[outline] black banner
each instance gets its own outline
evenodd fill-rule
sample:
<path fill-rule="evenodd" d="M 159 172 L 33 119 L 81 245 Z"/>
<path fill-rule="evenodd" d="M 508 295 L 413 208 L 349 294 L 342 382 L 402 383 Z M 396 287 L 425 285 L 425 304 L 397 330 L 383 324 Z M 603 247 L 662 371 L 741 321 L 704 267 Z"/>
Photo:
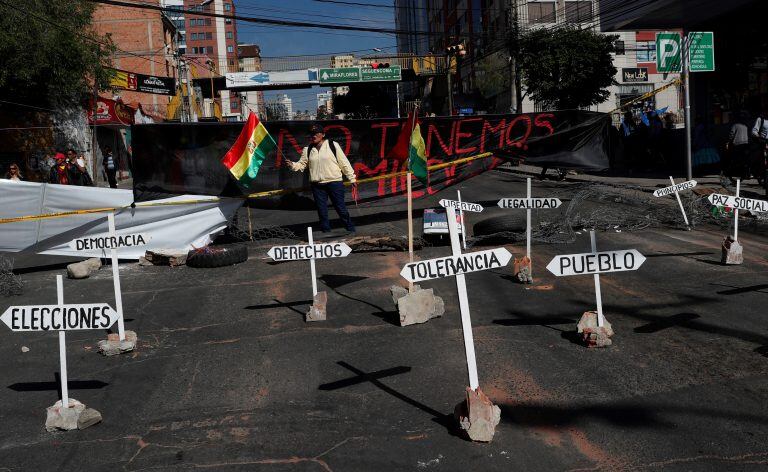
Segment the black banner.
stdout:
<path fill-rule="evenodd" d="M 416 185 L 414 197 L 429 194 L 495 167 L 512 158 L 538 165 L 587 170 L 602 170 L 608 168 L 610 118 L 608 114 L 580 111 L 559 111 L 545 113 L 426 118 L 419 119 L 430 166 L 490 152 L 492 156 L 430 172 L 428 185 Z M 286 165 L 286 160 L 297 161 L 304 147 L 308 145 L 310 121 L 264 122 L 281 151 L 267 157 L 251 189 L 240 189 L 220 160 L 233 144 L 242 128 L 242 123 L 149 124 L 132 126 L 134 194 L 137 200 L 147 200 L 173 194 L 195 194 L 228 196 L 280 189 L 308 187 L 308 173 L 295 173 Z M 353 166 L 358 179 L 393 174 L 407 169 L 407 149 L 400 138 L 405 123 L 404 119 L 395 119 L 322 121 L 327 137 L 339 143 Z M 361 201 L 404 193 L 406 184 L 404 176 L 387 178 L 360 186 Z"/>
<path fill-rule="evenodd" d="M 147 75 L 120 70 L 115 69 L 113 76 L 110 81 L 110 85 L 116 88 L 141 92 L 145 93 L 167 95 L 176 95 L 176 82 L 175 78 Z"/>

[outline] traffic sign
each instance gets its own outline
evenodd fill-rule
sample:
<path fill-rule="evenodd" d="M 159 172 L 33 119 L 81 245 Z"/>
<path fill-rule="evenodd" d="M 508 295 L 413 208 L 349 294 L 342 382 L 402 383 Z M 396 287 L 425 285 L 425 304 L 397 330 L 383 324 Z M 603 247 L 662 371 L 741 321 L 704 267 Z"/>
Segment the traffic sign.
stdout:
<path fill-rule="evenodd" d="M 322 84 L 336 83 L 359 82 L 361 79 L 361 74 L 360 67 L 347 67 L 343 68 L 323 68 L 319 69 L 319 83 Z"/>
<path fill-rule="evenodd" d="M 498 268 L 506 266 L 512 258 L 512 254 L 505 248 L 496 248 L 496 249 L 480 251 L 420 261 L 406 264 L 400 273 L 402 277 L 411 282 L 416 282 L 480 271 Z"/>
<path fill-rule="evenodd" d="M 679 33 L 664 32 L 656 34 L 656 64 L 658 73 L 665 73 L 680 72 L 682 63 L 681 59 L 682 47 L 681 37 Z"/>
<path fill-rule="evenodd" d="M 463 211 L 467 211 L 479 213 L 483 211 L 484 208 L 479 204 L 467 202 L 461 202 L 454 200 L 446 199 L 442 199 L 438 202 L 442 207 L 447 208 L 461 209 Z"/>
<path fill-rule="evenodd" d="M 565 255 L 555 256 L 547 266 L 547 269 L 556 276 L 565 276 L 595 274 L 624 271 L 632 271 L 636 270 L 645 262 L 646 258 L 638 251 L 634 249 L 626 250 Z"/>
<path fill-rule="evenodd" d="M 397 65 L 394 65 L 389 67 L 378 67 L 380 68 L 364 67 L 360 68 L 360 78 L 362 82 L 379 81 L 400 81 L 402 77 L 401 74 L 401 66 Z"/>
<path fill-rule="evenodd" d="M 711 194 L 708 198 L 710 203 L 716 206 L 723 206 L 730 207 L 736 210 L 748 210 L 754 212 L 768 212 L 768 201 L 741 197 L 718 194 Z"/>
<path fill-rule="evenodd" d="M 146 245 L 151 239 L 150 235 L 145 233 L 135 233 L 133 234 L 117 234 L 113 236 L 107 234 L 103 235 L 98 235 L 79 238 L 73 240 L 68 244 L 73 250 L 80 251 L 106 249 L 118 249 L 124 247 L 129 247 Z"/>
<path fill-rule="evenodd" d="M 4 312 L 0 318 L 14 332 L 34 331 L 62 331 L 96 329 L 106 329 L 112 326 L 118 319 L 118 313 L 106 303 L 99 303 L 95 304 L 73 304 L 26 306 L 11 306 Z"/>
<path fill-rule="evenodd" d="M 498 205 L 501 208 L 524 209 L 554 209 L 559 207 L 563 203 L 557 198 L 506 198 L 499 200 Z"/>
<path fill-rule="evenodd" d="M 715 71 L 714 40 L 712 32 L 691 32 L 688 34 L 689 46 L 689 66 L 691 72 L 708 72 Z"/>
<path fill-rule="evenodd" d="M 656 190 L 653 194 L 656 197 L 660 197 L 670 195 L 682 191 L 691 189 L 696 187 L 697 183 L 695 180 L 691 180 Z"/>
<path fill-rule="evenodd" d="M 267 254 L 274 260 L 279 262 L 282 261 L 303 260 L 329 258 L 344 257 L 348 256 L 351 252 L 351 248 L 344 242 L 338 242 L 334 243 L 310 244 L 303 245 L 279 246 L 272 247 Z"/>

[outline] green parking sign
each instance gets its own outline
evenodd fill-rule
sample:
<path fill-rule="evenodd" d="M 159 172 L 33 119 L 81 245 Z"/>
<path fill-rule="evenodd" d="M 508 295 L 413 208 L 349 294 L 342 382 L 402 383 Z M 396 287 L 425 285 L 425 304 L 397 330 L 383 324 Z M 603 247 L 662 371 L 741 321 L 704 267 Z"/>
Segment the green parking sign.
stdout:
<path fill-rule="evenodd" d="M 713 32 L 692 32 L 688 35 L 690 43 L 690 72 L 708 72 L 715 71 L 714 46 Z"/>
<path fill-rule="evenodd" d="M 656 33 L 656 60 L 657 72 L 662 73 L 667 73 L 680 72 L 682 63 L 681 60 L 682 45 L 680 33 L 665 33 Z"/>

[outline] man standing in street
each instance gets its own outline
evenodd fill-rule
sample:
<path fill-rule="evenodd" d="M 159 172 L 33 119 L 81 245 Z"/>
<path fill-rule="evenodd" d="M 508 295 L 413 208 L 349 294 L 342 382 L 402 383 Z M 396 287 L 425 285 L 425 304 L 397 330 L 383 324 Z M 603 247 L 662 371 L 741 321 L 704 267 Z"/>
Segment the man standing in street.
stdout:
<path fill-rule="evenodd" d="M 347 158 L 338 143 L 325 139 L 323 127 L 319 125 L 312 125 L 310 132 L 310 145 L 304 148 L 300 160 L 295 162 L 288 161 L 293 171 L 302 172 L 309 166 L 311 187 L 319 218 L 322 232 L 326 233 L 330 232 L 330 223 L 328 219 L 328 199 L 330 199 L 333 206 L 351 236 L 355 233 L 355 228 L 345 204 L 344 197 L 344 186 L 342 181 L 344 175 L 356 187 L 356 180 L 354 171 Z"/>
<path fill-rule="evenodd" d="M 105 145 L 103 155 L 103 164 L 105 172 L 107 176 L 108 181 L 111 188 L 117 188 L 117 184 L 116 175 L 118 167 L 117 159 L 113 155 L 111 147 Z"/>

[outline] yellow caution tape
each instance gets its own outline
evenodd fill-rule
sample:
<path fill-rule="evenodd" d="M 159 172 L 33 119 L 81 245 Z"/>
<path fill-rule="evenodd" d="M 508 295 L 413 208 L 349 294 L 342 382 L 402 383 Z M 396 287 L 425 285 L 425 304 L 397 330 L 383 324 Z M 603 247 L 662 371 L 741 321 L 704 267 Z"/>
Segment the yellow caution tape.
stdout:
<path fill-rule="evenodd" d="M 633 104 L 651 97 L 675 85 L 681 84 L 681 79 L 675 79 L 669 83 L 662 86 L 656 89 L 646 93 L 630 101 L 615 109 L 610 111 L 609 113 L 613 113 L 629 106 Z"/>
<path fill-rule="evenodd" d="M 1 224 L 48 219 L 79 215 L 114 212 L 131 207 L 130 205 L 122 207 L 111 207 L 77 210 L 45 214 L 29 215 L 11 218 L 0 219 Z M 184 200 L 161 202 L 144 202 L 136 203 L 135 207 L 172 206 L 221 202 L 222 198 L 213 197 L 208 199 Z M 253 193 L 243 197 L 227 197 L 230 198 L 254 199 L 282 195 L 307 190 L 307 188 L 295 188 L 291 189 L 282 189 Z M 427 167 L 428 172 L 466 163 L 476 160 L 493 156 L 491 152 L 481 154 Z M 356 180 L 358 184 L 373 182 L 394 177 L 406 175 L 409 171 L 402 171 L 369 178 Z M 350 182 L 343 183 L 349 187 Z"/>

